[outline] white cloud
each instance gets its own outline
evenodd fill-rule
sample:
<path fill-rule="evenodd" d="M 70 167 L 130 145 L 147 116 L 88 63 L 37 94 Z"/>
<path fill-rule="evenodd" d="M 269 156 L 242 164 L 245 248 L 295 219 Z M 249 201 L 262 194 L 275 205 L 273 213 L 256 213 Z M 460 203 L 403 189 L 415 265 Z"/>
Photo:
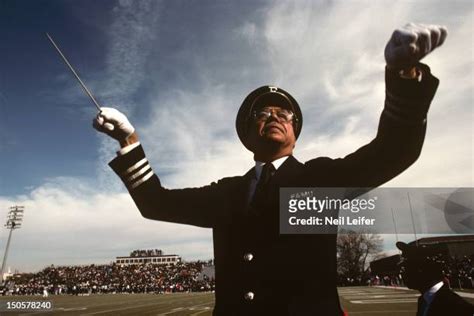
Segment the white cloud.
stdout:
<path fill-rule="evenodd" d="M 165 184 L 172 187 L 195 186 L 204 185 L 223 177 L 238 175 L 243 173 L 252 167 L 252 154 L 245 149 L 234 133 L 235 115 L 237 109 L 223 87 L 210 87 L 196 93 L 178 90 L 164 96 L 156 101 L 158 105 L 153 107 L 149 124 L 139 129 L 147 154 L 151 159 L 156 171 L 167 174 Z"/>
<path fill-rule="evenodd" d="M 106 63 L 108 79 L 103 90 L 107 92 L 107 98 L 112 102 L 128 100 L 133 93 L 135 93 L 147 76 L 146 63 L 148 57 L 154 45 L 158 43 L 154 32 L 160 15 L 159 2 L 150 0 L 132 1 L 119 1 L 117 5 L 112 9 L 112 23 L 107 30 L 107 38 L 109 43 L 105 61 Z M 120 103 L 126 108 L 131 105 Z"/>
<path fill-rule="evenodd" d="M 116 107 L 130 117 L 136 105 L 132 101 L 133 96 L 147 78 L 147 59 L 152 50 L 158 43 L 155 34 L 160 15 L 160 2 L 149 0 L 134 1 L 120 0 L 112 10 L 112 23 L 107 30 L 106 36 L 109 42 L 105 60 L 106 68 L 106 80 L 100 89 L 103 93 L 103 104 Z M 117 143 L 109 138 L 101 137 L 100 158 L 98 169 L 99 180 L 103 189 L 110 191 L 118 191 L 121 186 L 104 166 L 103 162 L 111 159 L 117 149 Z"/>
<path fill-rule="evenodd" d="M 13 233 L 8 265 L 17 269 L 26 270 L 38 269 L 48 264 L 69 264 L 104 263 L 113 261 L 116 256 L 126 255 L 134 249 L 162 249 L 167 253 L 182 255 L 185 260 L 213 258 L 210 230 L 201 228 L 147 220 L 142 217 L 128 194 L 107 194 L 96 192 L 86 183 L 73 179 L 52 179 L 47 183 L 33 190 L 27 195 L 10 198 L 0 197 L 0 209 L 6 210 L 13 205 L 25 205 L 24 220 L 21 228 Z M 0 244 L 6 244 L 8 232 L 3 229 Z"/>

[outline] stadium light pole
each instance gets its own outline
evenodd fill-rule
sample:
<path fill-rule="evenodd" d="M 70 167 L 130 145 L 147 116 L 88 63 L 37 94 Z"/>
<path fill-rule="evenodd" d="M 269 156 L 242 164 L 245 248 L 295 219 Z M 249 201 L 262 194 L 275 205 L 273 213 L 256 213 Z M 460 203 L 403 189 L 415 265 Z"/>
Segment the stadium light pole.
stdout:
<path fill-rule="evenodd" d="M 393 221 L 395 232 L 396 238 L 396 242 L 398 242 L 399 241 L 398 236 L 397 228 L 395 219 L 394 215 L 393 208 L 391 208 L 392 219 Z M 400 249 L 398 250 L 401 255 L 401 250 Z"/>
<path fill-rule="evenodd" d="M 410 209 L 411 219 L 412 221 L 413 231 L 415 239 L 415 244 L 417 247 L 419 246 L 417 237 L 415 224 L 413 214 L 413 210 L 409 193 L 407 190 L 407 196 Z"/>
<path fill-rule="evenodd" d="M 5 225 L 4 226 L 8 228 L 6 229 L 11 229 L 10 230 L 5 251 L 2 264 L 1 271 L 1 275 L 0 275 L 2 283 L 4 282 L 3 278 L 4 274 L 4 270 L 6 265 L 6 262 L 12 234 L 13 230 L 21 228 L 21 223 L 23 219 L 24 206 L 11 206 L 7 216 L 7 221 Z"/>

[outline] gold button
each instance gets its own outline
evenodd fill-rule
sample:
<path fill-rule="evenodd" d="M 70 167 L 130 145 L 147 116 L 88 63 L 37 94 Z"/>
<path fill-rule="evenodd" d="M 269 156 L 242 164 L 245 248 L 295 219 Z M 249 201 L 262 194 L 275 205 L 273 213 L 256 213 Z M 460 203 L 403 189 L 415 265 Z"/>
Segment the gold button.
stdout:
<path fill-rule="evenodd" d="M 254 293 L 252 292 L 247 292 L 244 297 L 246 299 L 244 300 L 250 301 L 254 299 Z"/>
<path fill-rule="evenodd" d="M 253 258 L 254 257 L 252 253 L 246 253 L 244 256 L 244 260 L 248 262 L 250 262 Z"/>

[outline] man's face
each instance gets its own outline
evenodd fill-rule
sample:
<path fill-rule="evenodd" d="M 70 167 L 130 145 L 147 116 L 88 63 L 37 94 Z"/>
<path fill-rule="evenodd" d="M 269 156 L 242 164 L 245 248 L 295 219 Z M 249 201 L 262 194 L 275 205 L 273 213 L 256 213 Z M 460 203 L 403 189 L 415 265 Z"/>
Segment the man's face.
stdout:
<path fill-rule="evenodd" d="M 254 145 L 258 146 L 264 143 L 271 143 L 279 146 L 283 150 L 293 150 L 296 140 L 293 127 L 293 115 L 291 111 L 282 108 L 278 106 L 266 106 L 266 107 L 259 109 L 256 113 L 254 120 L 254 125 L 250 126 L 250 136 Z"/>

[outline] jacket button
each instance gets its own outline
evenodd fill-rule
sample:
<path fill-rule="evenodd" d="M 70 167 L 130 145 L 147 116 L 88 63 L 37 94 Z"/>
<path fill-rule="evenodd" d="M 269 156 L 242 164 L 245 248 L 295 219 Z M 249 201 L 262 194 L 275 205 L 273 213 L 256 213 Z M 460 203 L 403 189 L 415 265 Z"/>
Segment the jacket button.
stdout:
<path fill-rule="evenodd" d="M 250 301 L 252 301 L 254 298 L 254 293 L 252 292 L 247 292 L 244 296 L 245 300 Z"/>
<path fill-rule="evenodd" d="M 254 257 L 252 253 L 246 253 L 244 256 L 244 260 L 248 262 L 250 262 L 253 258 Z"/>

